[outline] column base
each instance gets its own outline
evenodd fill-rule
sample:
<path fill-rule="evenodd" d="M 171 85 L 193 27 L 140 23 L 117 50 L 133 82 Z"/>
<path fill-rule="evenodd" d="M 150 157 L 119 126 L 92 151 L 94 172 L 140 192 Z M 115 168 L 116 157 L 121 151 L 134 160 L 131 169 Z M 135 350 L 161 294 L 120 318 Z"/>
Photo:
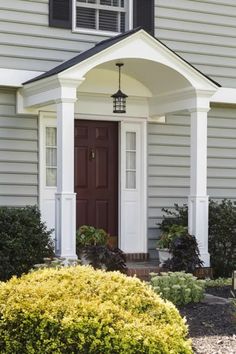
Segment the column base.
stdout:
<path fill-rule="evenodd" d="M 208 212 L 209 196 L 188 196 L 188 230 L 191 235 L 195 236 L 197 240 L 200 253 L 200 259 L 204 262 L 203 267 L 210 267 L 210 256 L 208 252 Z"/>
<path fill-rule="evenodd" d="M 203 262 L 203 267 L 210 267 L 210 254 L 208 252 L 206 253 L 205 254 L 203 250 L 201 253 L 201 249 L 199 249 L 200 253 L 200 257 Z"/>
<path fill-rule="evenodd" d="M 56 239 L 55 248 L 55 252 L 58 257 L 74 260 L 78 258 L 76 254 L 76 193 L 56 193 L 55 196 L 56 205 L 56 209 L 55 236 L 56 234 L 55 241 Z"/>

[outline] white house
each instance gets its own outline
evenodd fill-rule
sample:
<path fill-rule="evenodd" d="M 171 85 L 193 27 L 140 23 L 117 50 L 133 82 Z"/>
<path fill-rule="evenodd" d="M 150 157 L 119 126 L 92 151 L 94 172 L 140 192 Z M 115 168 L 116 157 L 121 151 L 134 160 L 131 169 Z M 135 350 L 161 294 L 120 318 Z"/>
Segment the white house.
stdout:
<path fill-rule="evenodd" d="M 157 224 L 162 214 L 161 208 L 189 202 L 189 232 L 197 236 L 201 255 L 206 267 L 209 265 L 208 241 L 208 198 L 236 198 L 236 59 L 236 4 L 234 0 L 208 0 L 204 1 L 182 0 L 52 0 L 1 0 L 0 8 L 0 205 L 11 206 L 38 205 L 49 228 L 55 228 L 56 251 L 59 256 L 75 258 L 75 231 L 80 225 L 87 224 L 102 227 L 117 238 L 119 247 L 126 253 L 138 258 L 155 257 L 155 243 L 158 236 Z M 121 64 L 121 89 L 127 96 L 125 112 L 114 110 L 112 96 L 118 89 L 118 64 Z"/>

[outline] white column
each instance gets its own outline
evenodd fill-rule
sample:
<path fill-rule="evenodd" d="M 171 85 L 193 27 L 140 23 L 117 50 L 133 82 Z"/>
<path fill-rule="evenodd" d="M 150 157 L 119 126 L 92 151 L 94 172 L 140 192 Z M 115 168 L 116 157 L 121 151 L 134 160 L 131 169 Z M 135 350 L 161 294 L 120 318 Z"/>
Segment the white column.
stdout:
<path fill-rule="evenodd" d="M 57 147 L 58 145 L 57 154 L 57 182 L 56 205 L 56 255 L 62 257 L 69 259 L 76 259 L 76 195 L 74 192 L 74 107 L 75 99 L 63 99 L 56 102 L 57 110 Z"/>
<path fill-rule="evenodd" d="M 195 236 L 198 242 L 199 249 L 201 258 L 204 263 L 204 267 L 208 267 L 210 264 L 210 259 L 208 251 L 208 204 L 209 199 L 207 193 L 207 114 L 210 109 L 205 107 L 203 108 L 198 108 L 190 110 L 191 116 L 191 161 L 190 184 L 190 195 L 188 199 L 188 209 L 189 213 L 188 218 L 188 223 L 189 233 Z"/>

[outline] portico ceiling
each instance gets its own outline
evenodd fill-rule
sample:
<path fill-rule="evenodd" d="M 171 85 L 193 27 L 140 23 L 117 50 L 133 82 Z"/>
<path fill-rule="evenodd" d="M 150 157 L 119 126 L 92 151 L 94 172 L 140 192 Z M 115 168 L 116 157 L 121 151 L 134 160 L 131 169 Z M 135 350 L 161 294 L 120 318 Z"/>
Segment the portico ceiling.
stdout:
<path fill-rule="evenodd" d="M 141 83 L 150 92 L 145 94 L 148 96 L 154 96 L 178 90 L 186 89 L 191 87 L 191 84 L 184 77 L 174 70 L 162 64 L 148 60 L 142 59 L 134 59 L 129 58 L 121 60 L 124 64 L 122 70 L 123 82 L 123 86 L 129 95 L 137 95 L 137 89 L 133 88 Z M 94 88 L 95 80 L 99 80 L 100 75 L 104 82 L 99 81 L 99 85 L 103 86 L 104 92 L 102 93 L 109 93 L 110 85 L 108 84 L 106 76 L 110 76 L 110 84 L 114 84 L 114 90 L 117 84 L 117 70 L 115 65 L 117 61 L 114 60 L 104 63 L 98 66 L 85 75 L 85 82 L 80 87 L 79 92 L 87 89 L 90 81 Z M 138 83 L 133 82 L 132 88 L 131 86 L 131 79 L 138 81 Z"/>

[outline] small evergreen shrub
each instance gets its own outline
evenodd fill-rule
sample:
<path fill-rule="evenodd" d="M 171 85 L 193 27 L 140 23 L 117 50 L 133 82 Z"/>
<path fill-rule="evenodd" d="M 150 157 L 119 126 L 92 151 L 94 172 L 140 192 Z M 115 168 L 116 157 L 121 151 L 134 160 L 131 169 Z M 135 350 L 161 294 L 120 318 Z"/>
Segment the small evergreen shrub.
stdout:
<path fill-rule="evenodd" d="M 214 277 L 229 277 L 232 275 L 232 271 L 236 269 L 236 207 L 231 200 L 223 200 L 220 204 L 210 200 L 209 215 L 209 250 L 211 257 L 211 265 L 214 270 Z"/>
<path fill-rule="evenodd" d="M 213 268 L 215 277 L 230 277 L 236 266 L 236 207 L 231 200 L 225 199 L 219 203 L 213 200 L 210 200 L 209 205 L 209 251 L 211 258 L 211 265 Z M 174 203 L 174 207 L 169 209 L 163 209 L 164 213 L 163 220 L 159 225 L 161 230 L 165 232 L 169 230 L 172 225 L 176 224 L 184 226 L 188 226 L 188 207 L 185 203 L 182 207 Z"/>
<path fill-rule="evenodd" d="M 94 270 L 90 267 L 79 266 L 59 269 L 44 269 L 25 275 L 20 278 L 13 278 L 6 283 L 0 283 L 0 354 L 45 354 L 139 354 L 192 354 L 191 344 L 187 337 L 187 327 L 173 304 L 166 302 L 153 292 L 151 287 L 135 278 L 127 277 L 117 272 L 113 273 Z"/>
<path fill-rule="evenodd" d="M 19 276 L 23 273 L 28 272 L 34 264 L 42 262 L 44 257 L 48 257 L 53 255 L 53 246 L 51 238 L 51 231 L 47 231 L 45 224 L 40 221 L 40 213 L 37 207 L 13 208 L 0 207 L 0 280 L 6 280 L 14 275 Z"/>
<path fill-rule="evenodd" d="M 168 300 L 179 306 L 184 305 L 193 302 L 198 302 L 202 300 L 204 296 L 205 282 L 201 280 L 199 280 L 191 274 L 182 272 L 169 272 L 167 273 L 161 273 L 160 275 L 153 273 L 151 275 L 151 284 L 155 292 L 160 295 L 164 299 Z"/>

